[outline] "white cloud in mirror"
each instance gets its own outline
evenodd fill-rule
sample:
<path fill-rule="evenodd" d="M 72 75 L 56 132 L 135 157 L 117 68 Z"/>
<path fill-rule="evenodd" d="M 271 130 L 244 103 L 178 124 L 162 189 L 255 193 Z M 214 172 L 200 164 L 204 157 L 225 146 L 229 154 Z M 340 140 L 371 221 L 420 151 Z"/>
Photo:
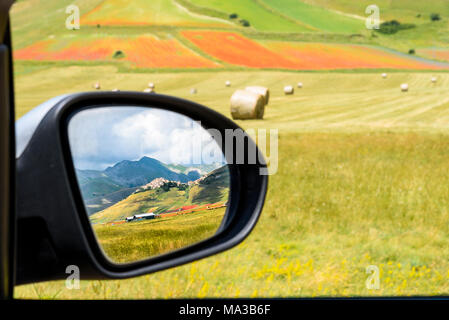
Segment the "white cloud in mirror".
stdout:
<path fill-rule="evenodd" d="M 76 114 L 69 123 L 69 136 L 73 137 L 71 141 L 71 149 L 78 169 L 103 169 L 124 159 L 137 160 L 145 156 L 157 159 L 165 163 L 181 164 L 185 165 L 196 164 L 211 164 L 216 162 L 224 163 L 224 157 L 220 147 L 207 131 L 197 122 L 183 115 L 177 113 L 159 109 L 138 107 L 104 107 L 95 109 L 87 109 Z"/>

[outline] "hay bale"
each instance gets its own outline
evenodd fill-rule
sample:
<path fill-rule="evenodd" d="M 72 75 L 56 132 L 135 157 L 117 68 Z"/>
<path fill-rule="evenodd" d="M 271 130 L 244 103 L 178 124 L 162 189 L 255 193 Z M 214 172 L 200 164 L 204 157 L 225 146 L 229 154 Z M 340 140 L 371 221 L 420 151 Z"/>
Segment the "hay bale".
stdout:
<path fill-rule="evenodd" d="M 99 82 L 97 82 L 92 86 L 97 90 L 101 89 L 101 86 Z"/>
<path fill-rule="evenodd" d="M 298 82 L 297 87 L 298 88 L 302 88 L 303 87 L 303 83 L 302 82 Z"/>
<path fill-rule="evenodd" d="M 117 92 L 121 91 L 117 88 L 112 89 L 113 92 Z"/>
<path fill-rule="evenodd" d="M 387 73 L 382 73 L 382 75 L 381 75 L 383 79 L 386 79 L 387 77 Z"/>
<path fill-rule="evenodd" d="M 155 87 L 154 83 L 150 82 L 148 85 L 148 88 L 154 89 Z"/>
<path fill-rule="evenodd" d="M 145 91 L 143 92 L 148 93 L 155 93 L 154 89 L 150 88 L 147 88 L 143 90 Z"/>
<path fill-rule="evenodd" d="M 247 91 L 254 92 L 254 93 L 262 95 L 264 99 L 264 103 L 266 106 L 269 102 L 270 93 L 268 88 L 260 86 L 249 86 L 244 89 Z"/>
<path fill-rule="evenodd" d="M 294 94 L 294 90 L 293 86 L 286 86 L 285 85 L 284 90 L 285 95 L 292 95 Z"/>
<path fill-rule="evenodd" d="M 231 115 L 233 119 L 263 119 L 265 104 L 265 100 L 264 96 L 258 93 L 246 90 L 238 90 L 231 96 L 230 105 Z"/>
<path fill-rule="evenodd" d="M 404 83 L 403 85 L 402 83 L 400 87 L 402 92 L 406 92 L 410 89 L 409 88 L 408 84 Z"/>
<path fill-rule="evenodd" d="M 197 89 L 196 88 L 192 88 L 190 91 L 191 94 L 196 94 L 197 93 Z"/>
<path fill-rule="evenodd" d="M 437 82 L 437 78 L 436 77 L 432 77 L 431 80 L 432 83 L 436 83 Z"/>
<path fill-rule="evenodd" d="M 231 82 L 230 81 L 226 81 L 225 84 L 226 87 L 230 87 L 231 86 Z"/>

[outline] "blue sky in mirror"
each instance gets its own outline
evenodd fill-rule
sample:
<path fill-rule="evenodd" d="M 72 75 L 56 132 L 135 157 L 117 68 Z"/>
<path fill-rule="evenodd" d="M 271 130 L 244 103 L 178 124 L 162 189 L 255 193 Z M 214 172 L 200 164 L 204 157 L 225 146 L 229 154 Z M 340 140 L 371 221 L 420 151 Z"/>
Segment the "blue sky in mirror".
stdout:
<path fill-rule="evenodd" d="M 183 115 L 169 111 L 154 108 L 132 107 L 100 107 L 80 111 L 71 118 L 68 128 L 70 147 L 75 167 L 79 169 L 102 170 L 124 160 L 136 161 L 144 157 L 154 158 L 166 164 L 196 165 L 217 163 L 225 164 L 224 156 L 219 146 L 208 132 L 197 122 Z"/>

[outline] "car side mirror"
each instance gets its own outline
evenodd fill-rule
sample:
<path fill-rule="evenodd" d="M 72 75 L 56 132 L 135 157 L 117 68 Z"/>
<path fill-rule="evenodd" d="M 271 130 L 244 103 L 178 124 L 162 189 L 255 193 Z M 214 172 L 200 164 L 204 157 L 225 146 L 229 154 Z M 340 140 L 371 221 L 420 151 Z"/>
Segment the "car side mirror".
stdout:
<path fill-rule="evenodd" d="M 261 173 L 266 166 L 265 161 L 252 139 L 232 121 L 217 112 L 192 102 L 163 95 L 131 92 L 96 92 L 69 95 L 51 99 L 22 118 L 16 123 L 17 203 L 17 284 L 67 278 L 66 267 L 74 265 L 78 266 L 82 279 L 123 278 L 136 276 L 176 266 L 221 252 L 240 243 L 254 227 L 261 212 L 269 179 Z"/>

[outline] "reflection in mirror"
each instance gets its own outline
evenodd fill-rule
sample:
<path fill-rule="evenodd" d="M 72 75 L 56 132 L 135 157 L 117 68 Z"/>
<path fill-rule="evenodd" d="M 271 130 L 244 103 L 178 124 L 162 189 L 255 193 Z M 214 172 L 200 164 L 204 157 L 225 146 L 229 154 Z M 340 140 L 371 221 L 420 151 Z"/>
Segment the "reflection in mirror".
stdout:
<path fill-rule="evenodd" d="M 68 130 L 71 153 L 79 186 L 86 210 L 98 242 L 107 257 L 114 263 L 131 263 L 186 247 L 211 237 L 216 233 L 223 219 L 227 206 L 230 187 L 230 174 L 220 146 L 207 131 L 197 122 L 183 115 L 161 109 L 138 107 L 117 107 L 88 108 L 77 113 L 70 119 Z"/>

